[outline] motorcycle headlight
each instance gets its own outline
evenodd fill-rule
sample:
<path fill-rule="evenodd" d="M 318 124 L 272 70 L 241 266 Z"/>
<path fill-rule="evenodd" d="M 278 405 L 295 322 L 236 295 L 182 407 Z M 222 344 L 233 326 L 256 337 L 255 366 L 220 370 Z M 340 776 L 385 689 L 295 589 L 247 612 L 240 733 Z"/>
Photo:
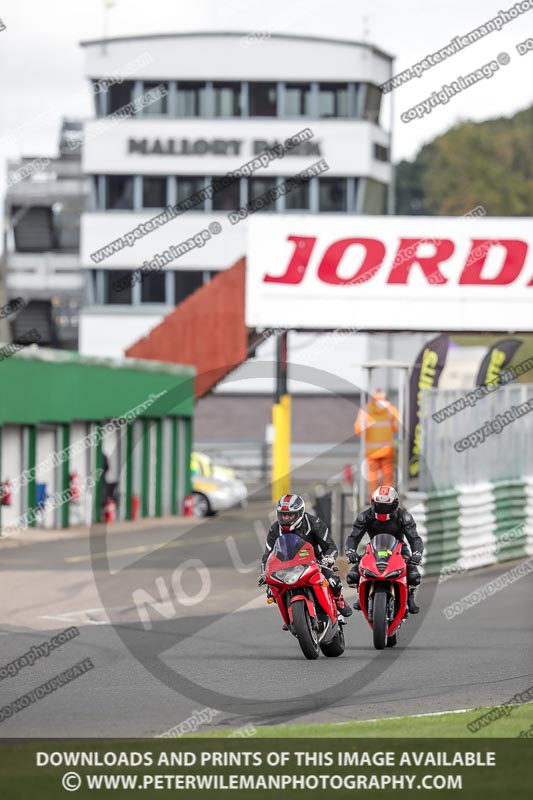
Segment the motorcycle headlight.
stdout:
<path fill-rule="evenodd" d="M 389 578 L 394 578 L 400 576 L 404 570 L 403 569 L 399 569 L 389 573 L 385 573 L 384 577 Z"/>
<path fill-rule="evenodd" d="M 364 568 L 363 568 L 362 572 L 365 577 L 374 578 L 382 577 L 380 576 L 379 576 L 374 572 L 368 569 Z"/>
<path fill-rule="evenodd" d="M 304 565 L 299 565 L 277 571 L 271 574 L 274 579 L 286 584 L 295 584 L 303 575 L 307 571 L 309 567 Z"/>

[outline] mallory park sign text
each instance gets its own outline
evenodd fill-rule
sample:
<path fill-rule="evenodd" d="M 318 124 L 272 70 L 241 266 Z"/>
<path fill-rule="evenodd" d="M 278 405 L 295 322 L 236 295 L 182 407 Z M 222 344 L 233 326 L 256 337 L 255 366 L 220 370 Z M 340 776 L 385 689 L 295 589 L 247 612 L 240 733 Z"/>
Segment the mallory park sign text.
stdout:
<path fill-rule="evenodd" d="M 230 139 L 177 139 L 173 138 L 163 139 L 154 139 L 144 138 L 140 139 L 128 138 L 128 154 L 186 156 L 216 155 L 225 156 L 242 156 L 241 149 L 244 140 Z M 322 156 L 320 142 L 312 141 L 305 141 L 291 149 L 290 155 L 303 156 Z M 254 156 L 281 144 L 278 140 L 251 140 L 251 151 Z"/>

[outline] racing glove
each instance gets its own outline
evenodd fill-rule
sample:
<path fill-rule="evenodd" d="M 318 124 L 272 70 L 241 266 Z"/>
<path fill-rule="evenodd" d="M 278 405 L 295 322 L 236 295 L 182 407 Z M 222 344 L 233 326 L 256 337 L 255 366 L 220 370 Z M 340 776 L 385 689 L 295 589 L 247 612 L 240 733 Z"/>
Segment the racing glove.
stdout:
<path fill-rule="evenodd" d="M 328 555 L 326 555 L 322 557 L 321 562 L 320 562 L 322 566 L 330 568 L 335 564 L 335 557 Z"/>
<path fill-rule="evenodd" d="M 258 581 L 258 586 L 261 586 L 265 584 L 266 582 L 266 576 L 265 571 L 261 571 Z"/>
<path fill-rule="evenodd" d="M 360 559 L 360 558 L 356 551 L 352 549 L 345 550 L 345 554 L 347 558 L 349 563 L 354 564 L 358 564 Z"/>
<path fill-rule="evenodd" d="M 410 563 L 415 565 L 419 565 L 421 563 L 422 559 L 422 553 L 419 551 L 414 551 L 411 555 L 410 559 Z"/>

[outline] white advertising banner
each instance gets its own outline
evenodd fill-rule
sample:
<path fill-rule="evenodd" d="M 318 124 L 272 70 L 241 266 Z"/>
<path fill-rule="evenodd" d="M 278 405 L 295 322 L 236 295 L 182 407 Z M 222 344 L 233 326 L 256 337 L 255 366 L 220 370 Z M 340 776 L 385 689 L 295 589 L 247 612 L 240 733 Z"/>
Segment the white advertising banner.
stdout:
<path fill-rule="evenodd" d="M 437 217 L 304 216 L 264 217 L 257 214 L 248 221 L 246 300 L 246 324 L 250 327 L 273 327 L 303 329 L 333 329 L 441 331 L 533 331 L 533 220 L 529 218 L 463 217 L 459 218 Z"/>

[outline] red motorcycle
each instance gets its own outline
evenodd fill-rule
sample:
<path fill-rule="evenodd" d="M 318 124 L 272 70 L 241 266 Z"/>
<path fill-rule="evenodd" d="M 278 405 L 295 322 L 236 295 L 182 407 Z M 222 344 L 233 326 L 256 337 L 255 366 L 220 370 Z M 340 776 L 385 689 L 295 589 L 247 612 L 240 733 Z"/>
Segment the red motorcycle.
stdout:
<path fill-rule="evenodd" d="M 360 607 L 373 632 L 373 642 L 376 649 L 395 646 L 398 641 L 398 631 L 407 613 L 408 586 L 407 581 L 407 565 L 401 553 L 402 542 L 390 534 L 377 534 L 368 545 L 359 564 L 360 581 L 358 590 Z"/>
<path fill-rule="evenodd" d="M 294 533 L 284 533 L 278 537 L 266 564 L 267 602 L 277 604 L 284 622 L 298 641 L 304 656 L 308 659 L 318 659 L 321 650 L 326 657 L 337 657 L 344 653 L 345 645 L 343 628 L 344 620 L 338 613 L 335 601 L 328 581 L 316 560 L 312 545 Z"/>

